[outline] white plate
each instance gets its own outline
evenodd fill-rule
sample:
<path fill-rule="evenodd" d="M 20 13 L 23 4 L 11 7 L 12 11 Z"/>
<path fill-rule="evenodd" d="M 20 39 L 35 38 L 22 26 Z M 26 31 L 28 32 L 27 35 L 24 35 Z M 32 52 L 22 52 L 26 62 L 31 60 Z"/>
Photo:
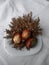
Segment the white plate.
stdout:
<path fill-rule="evenodd" d="M 4 60 L 0 55 L 0 65 L 7 65 L 6 60 L 5 62 L 5 58 Z"/>
<path fill-rule="evenodd" d="M 25 48 L 21 49 L 23 50 L 19 50 L 11 47 L 13 46 L 9 44 L 9 40 L 8 42 L 5 38 L 3 42 L 4 44 L 4 49 L 8 55 L 13 56 L 22 56 L 31 55 L 35 54 L 41 50 L 42 46 L 42 41 L 41 36 L 38 36 L 38 41 L 37 45 L 33 48 L 32 48 L 29 50 L 28 50 Z"/>

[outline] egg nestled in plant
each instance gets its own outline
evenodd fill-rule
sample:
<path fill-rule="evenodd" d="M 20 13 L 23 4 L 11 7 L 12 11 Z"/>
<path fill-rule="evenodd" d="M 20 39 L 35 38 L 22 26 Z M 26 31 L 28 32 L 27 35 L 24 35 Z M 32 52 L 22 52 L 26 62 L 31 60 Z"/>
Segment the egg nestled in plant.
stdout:
<path fill-rule="evenodd" d="M 24 30 L 22 33 L 22 38 L 25 39 L 29 38 L 31 34 L 29 30 Z"/>
<path fill-rule="evenodd" d="M 13 38 L 13 42 L 16 44 L 19 44 L 21 41 L 21 35 L 18 33 L 16 33 Z"/>
<path fill-rule="evenodd" d="M 35 38 L 29 38 L 26 42 L 26 48 L 29 49 L 33 47 L 37 44 L 37 39 Z"/>

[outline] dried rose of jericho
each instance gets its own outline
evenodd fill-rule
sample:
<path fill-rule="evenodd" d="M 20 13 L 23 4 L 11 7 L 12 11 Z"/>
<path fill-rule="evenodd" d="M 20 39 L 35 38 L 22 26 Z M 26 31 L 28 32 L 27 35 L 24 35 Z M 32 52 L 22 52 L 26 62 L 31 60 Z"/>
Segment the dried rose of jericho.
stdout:
<path fill-rule="evenodd" d="M 17 18 L 12 18 L 12 21 L 10 25 L 9 24 L 10 30 L 8 29 L 6 29 L 6 34 L 9 34 L 5 36 L 7 37 L 4 38 L 10 39 L 8 38 L 12 39 L 13 43 L 14 41 L 14 46 L 20 48 L 26 46 L 26 40 L 31 37 L 32 38 L 37 38 L 35 37 L 41 34 L 42 34 L 42 29 L 41 29 L 39 24 L 40 20 L 38 16 L 38 18 L 34 20 L 34 18 L 32 18 L 32 12 L 31 12 L 27 15 L 22 16 L 24 17 L 19 17 L 16 19 Z M 20 33 L 20 34 L 19 35 L 19 33 Z M 22 40 L 22 38 L 23 38 L 23 39 Z M 35 41 L 36 41 L 36 40 L 35 39 Z"/>

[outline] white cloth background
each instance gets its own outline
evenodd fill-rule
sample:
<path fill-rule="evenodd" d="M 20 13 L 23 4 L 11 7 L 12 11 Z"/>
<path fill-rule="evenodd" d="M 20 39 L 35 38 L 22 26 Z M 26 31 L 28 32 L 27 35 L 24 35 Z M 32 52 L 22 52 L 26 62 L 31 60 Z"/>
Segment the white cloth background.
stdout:
<path fill-rule="evenodd" d="M 44 0 L 39 1 L 41 0 L 34 0 L 36 1 L 32 0 L 0 0 L 0 38 L 1 36 L 0 41 L 0 56 L 2 56 L 5 60 L 7 63 L 7 65 L 49 65 L 49 4 L 48 6 L 49 3 Z M 4 28 L 7 24 L 7 22 L 11 22 L 9 20 L 13 17 L 17 17 L 21 15 L 21 16 L 25 13 L 29 12 L 30 11 L 31 11 L 35 14 L 33 15 L 38 15 L 40 17 L 41 21 L 42 22 L 40 22 L 42 27 L 43 27 L 44 30 L 42 38 L 43 40 L 43 47 L 40 52 L 34 55 L 28 56 L 22 56 L 18 57 L 14 56 L 11 57 L 7 55 L 3 47 L 2 48 L 3 42 L 2 44 L 3 38 L 2 39 L 3 35 L 3 26 Z M 38 3 L 34 4 L 34 1 L 35 2 L 41 3 L 40 4 L 36 4 Z M 33 4 L 35 5 L 33 7 L 32 4 Z M 5 26 L 4 23 L 4 22 L 6 22 Z M 37 5 L 37 9 L 36 7 Z M 36 9 L 36 11 L 34 10 Z M 35 6 L 35 9 L 34 8 Z"/>

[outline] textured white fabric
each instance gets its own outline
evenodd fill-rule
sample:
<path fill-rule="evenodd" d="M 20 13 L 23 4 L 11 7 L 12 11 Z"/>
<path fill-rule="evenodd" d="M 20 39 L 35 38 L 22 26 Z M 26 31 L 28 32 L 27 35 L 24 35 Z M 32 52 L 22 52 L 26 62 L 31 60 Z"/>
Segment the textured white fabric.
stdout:
<path fill-rule="evenodd" d="M 43 0 L 44 1 L 40 0 L 42 1 L 38 0 L 33 1 L 35 0 L 0 0 L 0 56 L 2 56 L 4 58 L 8 65 L 49 65 L 49 6 L 47 2 Z M 37 16 L 38 15 L 40 17 L 41 21 L 42 22 L 40 22 L 43 29 L 43 34 L 42 38 L 43 42 L 43 47 L 40 52 L 34 55 L 29 56 L 25 56 L 15 57 L 17 56 L 13 57 L 15 56 L 10 56 L 6 54 L 5 49 L 4 51 L 2 40 L 3 42 L 3 37 L 4 33 L 3 32 L 3 27 L 4 29 L 6 25 L 7 27 L 7 22 L 10 22 L 10 20 L 12 17 L 16 17 L 21 16 L 26 13 L 30 12 L 31 11 L 34 13 L 32 14 Z M 3 23 L 6 22 L 6 24 Z"/>

